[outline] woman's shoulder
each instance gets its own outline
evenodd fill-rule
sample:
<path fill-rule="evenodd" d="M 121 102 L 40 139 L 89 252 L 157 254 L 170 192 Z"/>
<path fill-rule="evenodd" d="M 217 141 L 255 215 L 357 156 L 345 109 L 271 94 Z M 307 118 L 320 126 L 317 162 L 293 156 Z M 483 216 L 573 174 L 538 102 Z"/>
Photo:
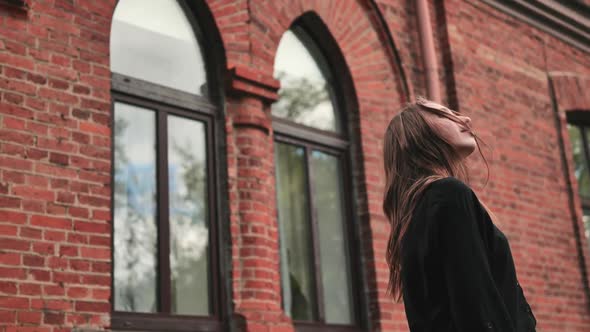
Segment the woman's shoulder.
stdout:
<path fill-rule="evenodd" d="M 444 195 L 446 197 L 450 196 L 454 196 L 458 194 L 469 194 L 473 192 L 471 188 L 464 182 L 456 177 L 451 176 L 445 178 L 434 180 L 436 181 L 431 182 L 427 189 L 427 192 L 435 193 Z"/>

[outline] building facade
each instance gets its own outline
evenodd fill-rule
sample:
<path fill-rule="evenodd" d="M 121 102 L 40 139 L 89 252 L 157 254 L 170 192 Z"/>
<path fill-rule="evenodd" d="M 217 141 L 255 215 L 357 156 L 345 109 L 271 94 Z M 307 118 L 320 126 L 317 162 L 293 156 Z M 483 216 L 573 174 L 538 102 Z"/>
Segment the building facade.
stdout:
<path fill-rule="evenodd" d="M 404 103 L 420 95 L 437 99 L 471 118 L 475 129 L 488 145 L 482 149 L 489 165 L 475 155 L 470 159 L 471 185 L 498 217 L 497 225 L 508 236 L 519 279 L 538 321 L 537 331 L 590 331 L 590 93 L 590 8 L 588 2 L 464 0 L 426 1 L 372 0 L 4 0 L 0 2 L 0 332 L 130 331 L 408 331 L 403 305 L 386 294 L 389 271 L 385 259 L 389 225 L 382 212 L 382 136 L 389 121 Z"/>

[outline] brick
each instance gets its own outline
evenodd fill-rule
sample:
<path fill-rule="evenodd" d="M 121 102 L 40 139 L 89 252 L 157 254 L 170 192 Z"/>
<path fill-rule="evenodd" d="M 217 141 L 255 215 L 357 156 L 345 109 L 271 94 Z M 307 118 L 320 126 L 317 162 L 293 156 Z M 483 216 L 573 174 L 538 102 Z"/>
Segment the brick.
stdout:
<path fill-rule="evenodd" d="M 82 312 L 105 312 L 105 313 L 110 311 L 110 307 L 109 303 L 101 302 L 91 302 L 77 301 L 75 307 L 76 310 Z"/>
<path fill-rule="evenodd" d="M 45 201 L 36 200 L 28 199 L 23 199 L 22 202 L 22 210 L 31 213 L 44 213 L 45 211 L 45 205 L 46 207 Z"/>
<path fill-rule="evenodd" d="M 66 293 L 64 288 L 62 286 L 56 285 L 44 285 L 43 288 L 43 294 L 47 296 L 59 296 L 63 297 Z"/>
<path fill-rule="evenodd" d="M 89 210 L 85 208 L 75 207 L 69 207 L 68 212 L 70 216 L 77 218 L 88 218 L 89 214 Z"/>
<path fill-rule="evenodd" d="M 38 311 L 34 312 L 30 312 L 20 311 L 18 314 L 17 318 L 19 322 L 23 323 L 34 324 L 39 324 L 41 323 L 42 313 Z"/>
<path fill-rule="evenodd" d="M 41 286 L 40 284 L 28 283 L 20 283 L 18 289 L 19 287 L 19 294 L 22 295 L 32 295 L 37 296 L 41 295 Z"/>
<path fill-rule="evenodd" d="M 99 248 L 81 247 L 80 250 L 80 256 L 85 258 L 100 259 L 110 259 L 111 255 L 111 249 Z"/>
<path fill-rule="evenodd" d="M 21 255 L 20 253 L 6 252 L 0 252 L 0 264 L 5 265 L 20 265 L 21 261 Z"/>
<path fill-rule="evenodd" d="M 22 227 L 21 226 L 19 235 L 22 237 L 32 239 L 41 239 L 43 236 L 43 231 L 40 229 L 28 227 Z"/>
<path fill-rule="evenodd" d="M 5 170 L 3 173 L 3 180 L 10 183 L 15 184 L 23 184 L 25 181 L 25 174 L 20 172 Z"/>
<path fill-rule="evenodd" d="M 0 296 L 0 308 L 17 309 L 28 309 L 29 307 L 29 299 L 27 298 L 16 297 L 10 296 Z"/>
<path fill-rule="evenodd" d="M 21 205 L 22 200 L 20 198 L 16 197 L 12 197 L 0 196 L 0 208 L 19 208 Z"/>
<path fill-rule="evenodd" d="M 31 309 L 41 309 L 46 310 L 63 311 L 67 311 L 71 310 L 72 306 L 71 301 L 63 300 L 41 299 L 31 299 Z"/>
<path fill-rule="evenodd" d="M 76 243 L 80 244 L 84 244 L 88 243 L 88 236 L 84 234 L 82 234 L 75 232 L 70 232 L 72 233 L 68 233 L 67 238 L 68 243 L 74 244 Z"/>
<path fill-rule="evenodd" d="M 45 261 L 44 257 L 32 255 L 23 255 L 23 263 L 25 266 L 36 267 L 41 267 L 45 265 Z"/>
<path fill-rule="evenodd" d="M 49 153 L 46 151 L 38 149 L 33 148 L 29 148 L 26 150 L 26 154 L 28 159 L 37 160 L 41 160 L 47 158 L 47 157 Z"/>
<path fill-rule="evenodd" d="M 0 238 L 0 250 L 5 249 L 15 250 L 22 251 L 28 251 L 31 245 L 29 241 L 16 239 L 17 238 Z"/>
<path fill-rule="evenodd" d="M 44 318 L 43 320 L 44 324 L 55 325 L 63 325 L 65 321 L 65 314 L 62 312 L 45 312 L 44 314 Z"/>
<path fill-rule="evenodd" d="M 54 228 L 59 229 L 65 229 L 63 230 L 71 229 L 72 225 L 72 221 L 66 218 L 54 217 L 39 215 L 32 215 L 31 218 L 31 225 L 42 227 Z"/>
<path fill-rule="evenodd" d="M 25 130 L 25 126 L 26 122 L 24 120 L 16 118 L 6 117 L 3 120 L 3 124 L 5 128 L 8 128 L 18 130 Z"/>
<path fill-rule="evenodd" d="M 23 279 L 26 277 L 26 273 L 24 269 L 20 268 L 4 267 L 0 267 L 0 278 L 7 279 Z M 2 258 L 3 254 L 0 254 L 0 261 Z"/>
<path fill-rule="evenodd" d="M 16 226 L 12 225 L 4 225 L 0 224 L 0 236 L 16 236 L 18 232 L 18 228 Z"/>
<path fill-rule="evenodd" d="M 94 233 L 102 233 L 100 234 L 108 233 L 110 230 L 110 225 L 106 223 L 102 222 L 100 223 L 92 222 L 76 221 L 74 224 L 74 230 L 81 232 Z"/>
<path fill-rule="evenodd" d="M 47 242 L 43 242 L 37 241 L 32 244 L 33 250 L 35 252 L 41 254 L 46 254 L 53 255 L 55 251 L 55 247 L 53 243 Z"/>
<path fill-rule="evenodd" d="M 59 255 L 61 256 L 76 257 L 78 256 L 78 247 L 76 246 L 74 246 L 60 245 L 59 251 Z"/>
<path fill-rule="evenodd" d="M 88 133 L 102 135 L 106 135 L 104 136 L 110 135 L 110 128 L 107 127 L 109 126 L 94 124 L 96 123 L 86 122 L 81 122 L 80 125 L 80 130 Z"/>
<path fill-rule="evenodd" d="M 35 187 L 24 185 L 25 186 L 18 185 L 20 186 L 13 186 L 12 190 L 14 195 L 24 198 L 36 200 L 53 201 L 55 197 L 54 191 L 40 189 Z"/>
<path fill-rule="evenodd" d="M 51 280 L 51 274 L 49 271 L 45 270 L 34 269 L 30 269 L 28 273 L 32 276 L 32 280 L 47 282 Z"/>
<path fill-rule="evenodd" d="M 51 179 L 50 187 L 53 189 L 67 189 L 69 185 L 69 181 L 66 179 Z"/>
<path fill-rule="evenodd" d="M 16 312 L 11 310 L 7 310 L 0 310 L 0 322 L 2 322 L 5 324 L 14 324 L 16 321 Z"/>
<path fill-rule="evenodd" d="M 89 239 L 88 243 L 91 245 L 100 246 L 105 246 L 110 247 L 111 245 L 111 238 L 107 236 L 90 236 Z"/>
<path fill-rule="evenodd" d="M 26 178 L 26 183 L 29 185 L 42 188 L 47 188 L 50 180 L 45 177 L 34 175 L 27 175 Z"/>
<path fill-rule="evenodd" d="M 16 282 L 10 281 L 1 281 L 0 279 L 0 294 L 16 294 L 17 292 L 17 286 Z"/>
<path fill-rule="evenodd" d="M 109 273 L 111 270 L 111 264 L 106 262 L 92 262 L 91 271 L 97 273 Z"/>
<path fill-rule="evenodd" d="M 59 242 L 63 242 L 66 238 L 66 233 L 62 231 L 45 230 L 44 232 L 43 239 L 47 240 L 48 241 Z"/>
<path fill-rule="evenodd" d="M 90 271 L 91 263 L 87 261 L 83 260 L 71 260 L 70 263 L 70 267 L 72 270 L 79 271 Z"/>
<path fill-rule="evenodd" d="M 0 210 L 0 222 L 7 222 L 13 224 L 24 224 L 27 220 L 27 215 L 23 213 L 11 211 L 6 211 Z"/>
<path fill-rule="evenodd" d="M 0 167 L 5 168 L 13 169 L 21 171 L 31 171 L 32 169 L 32 162 L 25 160 L 10 157 L 0 156 Z"/>
<path fill-rule="evenodd" d="M 65 166 L 69 165 L 69 156 L 65 154 L 57 153 L 50 153 L 49 156 L 49 160 L 50 162 L 58 165 Z"/>
<path fill-rule="evenodd" d="M 88 288 L 86 287 L 71 287 L 67 289 L 67 296 L 73 299 L 79 299 L 86 298 L 89 296 L 90 292 Z"/>

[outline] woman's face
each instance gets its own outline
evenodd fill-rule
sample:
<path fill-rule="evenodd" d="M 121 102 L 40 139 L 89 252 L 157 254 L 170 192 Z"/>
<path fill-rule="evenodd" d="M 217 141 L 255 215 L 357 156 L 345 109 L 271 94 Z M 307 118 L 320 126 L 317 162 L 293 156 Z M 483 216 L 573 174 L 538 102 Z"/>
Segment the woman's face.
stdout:
<path fill-rule="evenodd" d="M 461 123 L 456 122 L 446 117 L 442 114 L 435 114 L 428 112 L 424 112 L 427 120 L 440 136 L 458 151 L 461 158 L 465 158 L 471 154 L 475 149 L 477 145 L 474 137 L 471 133 L 471 119 L 449 109 L 444 106 L 437 103 L 429 101 L 421 104 L 422 106 L 436 110 L 435 113 L 440 112 L 446 113 L 452 117 L 457 118 Z"/>

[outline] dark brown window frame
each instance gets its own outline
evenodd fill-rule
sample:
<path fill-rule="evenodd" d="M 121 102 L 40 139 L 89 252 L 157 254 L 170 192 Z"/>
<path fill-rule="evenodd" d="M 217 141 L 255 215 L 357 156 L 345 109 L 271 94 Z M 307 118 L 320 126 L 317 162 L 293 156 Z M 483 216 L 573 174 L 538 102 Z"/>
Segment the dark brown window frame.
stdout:
<path fill-rule="evenodd" d="M 207 141 L 207 183 L 209 235 L 209 267 L 211 316 L 175 315 L 163 312 L 153 313 L 139 313 L 115 311 L 112 299 L 111 322 L 110 329 L 114 331 L 127 331 L 131 330 L 188 332 L 193 331 L 222 331 L 233 325 L 231 299 L 231 266 L 228 255 L 229 216 L 223 212 L 228 210 L 226 183 L 223 179 L 227 179 L 224 123 L 224 112 L 220 106 L 224 98 L 223 85 L 225 74 L 225 53 L 219 32 L 216 27 L 213 17 L 205 2 L 201 0 L 192 1 L 178 0 L 200 44 L 209 46 L 201 49 L 207 72 L 207 84 L 209 96 L 200 96 L 116 73 L 111 74 L 112 115 L 116 101 L 153 110 L 156 114 L 157 145 L 160 149 L 157 153 L 157 180 L 158 184 L 157 193 L 166 193 L 157 202 L 158 244 L 158 286 L 163 284 L 168 294 L 158 293 L 160 311 L 170 309 L 170 281 L 169 264 L 159 264 L 169 260 L 169 225 L 166 216 L 168 212 L 167 149 L 165 142 L 167 138 L 165 117 L 170 114 L 202 122 L 205 126 Z M 111 175 L 111 196 L 114 203 L 114 163 L 112 163 Z M 114 160 L 114 136 L 112 142 L 112 160 Z M 114 205 L 111 209 L 111 220 L 114 220 Z M 111 116 L 111 128 L 114 128 L 114 116 Z M 114 295 L 114 277 L 111 288 Z M 114 249 L 110 259 L 114 260 Z M 166 158 L 159 158 L 160 154 Z M 166 210 L 166 214 L 159 213 Z"/>
<path fill-rule="evenodd" d="M 17 7 L 26 8 L 28 7 L 26 1 L 24 0 L 0 0 L 0 3 L 3 3 L 8 5 Z"/>
<path fill-rule="evenodd" d="M 150 85 L 150 89 L 157 90 L 157 85 L 131 78 L 118 74 L 113 74 L 113 87 L 121 90 L 112 90 L 113 110 L 116 102 L 120 102 L 154 111 L 156 116 L 157 176 L 157 206 L 158 242 L 158 302 L 159 312 L 152 314 L 135 313 L 112 311 L 112 328 L 119 330 L 127 329 L 188 331 L 203 330 L 219 330 L 220 318 L 219 313 L 220 304 L 218 263 L 216 219 L 218 219 L 216 205 L 215 182 L 216 174 L 215 159 L 213 155 L 215 149 L 214 122 L 213 107 L 203 98 L 199 100 L 194 100 L 191 108 L 172 104 L 169 98 L 162 97 L 162 95 L 171 96 L 172 89 L 159 87 L 161 94 L 144 95 L 146 85 Z M 167 120 L 168 115 L 173 115 L 203 123 L 205 127 L 207 144 L 207 181 L 208 213 L 210 264 L 209 274 L 211 316 L 204 317 L 181 315 L 171 315 L 170 290 L 169 239 L 168 165 Z M 179 96 L 178 100 L 183 100 L 182 96 L 187 97 L 184 92 L 176 91 Z M 121 87 L 121 81 L 127 81 L 126 89 Z"/>
<path fill-rule="evenodd" d="M 363 331 L 367 329 L 366 302 L 363 296 L 363 273 L 353 273 L 355 266 L 361 266 L 360 249 L 357 226 L 355 222 L 356 213 L 353 202 L 354 196 L 352 178 L 353 163 L 352 158 L 352 149 L 348 117 L 356 103 L 354 90 L 350 74 L 337 44 L 320 18 L 314 12 L 307 12 L 294 21 L 290 28 L 303 42 L 325 75 L 332 99 L 341 133 L 332 132 L 309 127 L 280 117 L 272 116 L 274 141 L 305 149 L 305 166 L 307 205 L 309 209 L 307 218 L 311 224 L 311 241 L 313 248 L 312 264 L 314 268 L 314 291 L 317 301 L 313 302 L 314 315 L 318 320 L 313 322 L 293 320 L 296 330 L 301 332 L 322 331 L 338 332 L 351 331 Z M 352 325 L 325 323 L 324 306 L 322 295 L 321 268 L 319 261 L 319 247 L 316 215 L 313 203 L 312 177 L 310 171 L 310 153 L 314 150 L 323 152 L 338 158 L 343 176 L 342 182 L 344 215 L 343 224 L 347 254 L 350 266 L 351 283 Z"/>
<path fill-rule="evenodd" d="M 580 131 L 581 138 L 582 142 L 582 147 L 584 159 L 587 169 L 590 170 L 590 144 L 588 140 L 589 138 L 586 132 L 585 128 L 590 129 L 590 124 L 589 119 L 590 114 L 584 114 L 584 112 L 575 112 L 575 111 L 568 114 L 568 125 L 577 127 Z M 577 193 L 578 196 L 582 205 L 582 209 L 586 211 L 590 211 L 590 197 L 585 197 Z"/>

